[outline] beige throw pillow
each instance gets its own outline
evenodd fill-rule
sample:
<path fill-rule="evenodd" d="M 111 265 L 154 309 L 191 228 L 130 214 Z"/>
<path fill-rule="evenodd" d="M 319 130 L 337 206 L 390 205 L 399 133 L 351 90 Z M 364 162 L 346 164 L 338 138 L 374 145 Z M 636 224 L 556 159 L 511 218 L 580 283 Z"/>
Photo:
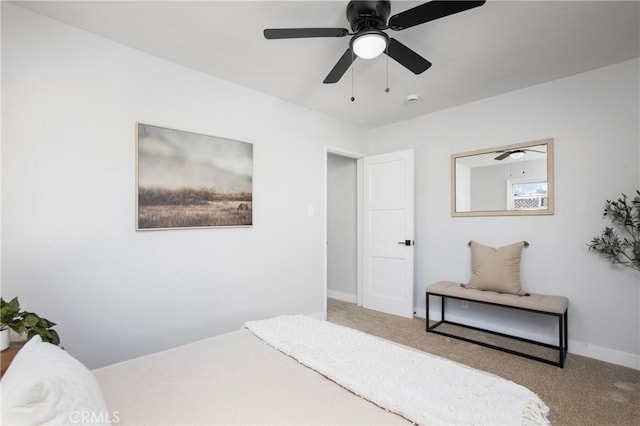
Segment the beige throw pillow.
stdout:
<path fill-rule="evenodd" d="M 520 269 L 521 253 L 526 243 L 523 241 L 497 249 L 480 244 L 472 240 L 469 244 L 471 248 L 472 272 L 472 277 L 466 287 L 481 290 L 489 290 L 501 293 L 509 293 L 519 295 L 523 295 L 527 294 L 521 289 Z"/>

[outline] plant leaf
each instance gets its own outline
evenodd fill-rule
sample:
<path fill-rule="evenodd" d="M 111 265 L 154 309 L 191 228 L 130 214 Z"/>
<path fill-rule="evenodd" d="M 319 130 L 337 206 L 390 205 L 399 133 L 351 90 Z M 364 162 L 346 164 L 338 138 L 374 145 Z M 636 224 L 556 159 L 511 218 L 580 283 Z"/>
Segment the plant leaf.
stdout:
<path fill-rule="evenodd" d="M 30 313 L 26 313 L 24 317 L 24 323 L 25 327 L 29 328 L 33 327 L 37 325 L 40 319 L 36 314 Z"/>

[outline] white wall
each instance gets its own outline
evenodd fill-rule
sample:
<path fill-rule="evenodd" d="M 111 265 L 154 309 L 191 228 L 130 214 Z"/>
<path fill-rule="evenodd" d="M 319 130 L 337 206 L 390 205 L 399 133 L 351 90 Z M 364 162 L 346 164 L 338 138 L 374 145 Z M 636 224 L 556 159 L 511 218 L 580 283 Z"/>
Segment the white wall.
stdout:
<path fill-rule="evenodd" d="M 416 155 L 416 240 L 415 292 L 417 311 L 424 315 L 424 286 L 440 280 L 467 282 L 470 276 L 470 254 L 466 243 L 471 239 L 497 247 L 521 240 L 528 240 L 532 245 L 523 253 L 522 272 L 523 282 L 528 291 L 566 296 L 570 299 L 569 316 L 570 351 L 640 369 L 640 276 L 637 271 L 612 266 L 603 258 L 587 251 L 587 243 L 609 223 L 602 215 L 605 200 L 617 198 L 622 193 L 633 195 L 640 184 L 639 157 L 640 134 L 639 127 L 640 60 L 633 60 L 601 69 L 427 115 L 408 121 L 372 130 L 368 137 L 371 154 L 414 148 Z M 550 137 L 555 139 L 555 215 L 533 217 L 450 217 L 450 155 L 454 153 L 540 139 Z M 486 315 L 480 308 L 472 306 L 469 311 L 451 311 L 484 323 L 506 320 L 500 316 Z M 553 325 L 537 321 L 525 331 L 530 334 L 549 334 Z M 507 316 L 513 328 L 527 327 L 520 316 Z"/>
<path fill-rule="evenodd" d="M 2 101 L 0 97 L 0 297 L 1 295 L 1 287 L 2 265 L 2 224 L 2 212 L 3 208 L 2 197 L 2 151 L 1 141 L 2 141 Z M 0 53 L 0 83 L 2 80 L 2 56 Z M 3 9 L 0 3 L 0 24 L 2 21 L 3 14 L 2 11 Z M 2 44 L 2 32 L 0 27 L 0 51 Z"/>
<path fill-rule="evenodd" d="M 362 131 L 356 127 L 148 55 L 2 2 L 2 297 L 19 296 L 24 307 L 56 322 L 64 347 L 92 368 L 241 327 L 246 320 L 288 313 L 320 313 L 323 309 L 324 189 L 325 143 L 353 151 L 365 151 Z M 249 228 L 135 232 L 135 125 L 137 121 L 254 143 L 254 226 Z"/>
<path fill-rule="evenodd" d="M 357 184 L 357 163 L 355 159 L 328 153 L 327 158 L 327 285 L 329 297 L 354 303 L 357 302 Z"/>

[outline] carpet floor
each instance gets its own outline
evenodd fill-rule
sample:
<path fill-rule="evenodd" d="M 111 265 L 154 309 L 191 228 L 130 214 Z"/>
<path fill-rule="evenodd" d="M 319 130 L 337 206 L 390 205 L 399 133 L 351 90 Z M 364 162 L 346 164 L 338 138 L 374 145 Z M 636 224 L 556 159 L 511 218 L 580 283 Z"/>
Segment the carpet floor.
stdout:
<path fill-rule="evenodd" d="M 550 408 L 548 419 L 554 425 L 598 426 L 613 425 L 640 425 L 640 371 L 569 353 L 563 369 L 462 341 L 426 332 L 424 319 L 409 319 L 362 308 L 350 303 L 328 299 L 328 321 L 360 330 L 392 341 L 459 362 L 500 376 L 526 387 L 538 395 Z"/>

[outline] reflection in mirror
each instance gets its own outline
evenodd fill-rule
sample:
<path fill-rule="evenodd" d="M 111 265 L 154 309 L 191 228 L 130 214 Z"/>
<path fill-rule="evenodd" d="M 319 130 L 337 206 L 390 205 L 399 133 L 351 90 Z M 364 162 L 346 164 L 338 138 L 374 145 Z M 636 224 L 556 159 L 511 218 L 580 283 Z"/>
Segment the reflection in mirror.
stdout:
<path fill-rule="evenodd" d="M 452 154 L 452 216 L 536 215 L 546 215 L 553 214 L 553 139 L 546 139 L 469 152 Z"/>

